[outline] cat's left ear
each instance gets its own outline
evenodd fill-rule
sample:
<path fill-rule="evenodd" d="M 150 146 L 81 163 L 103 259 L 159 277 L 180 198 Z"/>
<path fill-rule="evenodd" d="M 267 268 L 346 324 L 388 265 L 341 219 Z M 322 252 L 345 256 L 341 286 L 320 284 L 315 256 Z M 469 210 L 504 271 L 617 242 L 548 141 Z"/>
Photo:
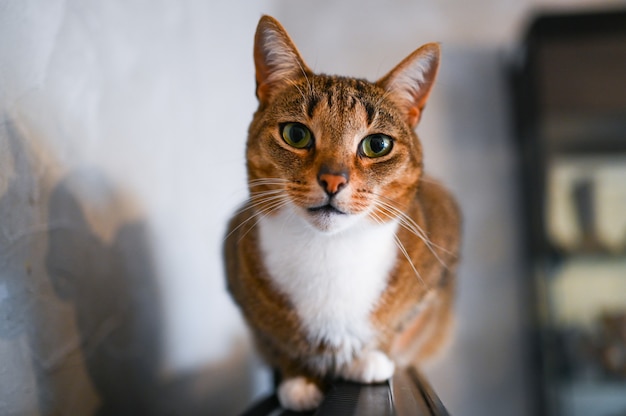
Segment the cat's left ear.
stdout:
<path fill-rule="evenodd" d="M 406 122 L 413 128 L 420 120 L 422 111 L 429 97 L 438 70 L 440 58 L 440 46 L 436 43 L 429 43 L 419 48 L 406 58 L 385 76 L 376 83 L 389 92 L 391 97 L 395 100 L 405 115 Z"/>

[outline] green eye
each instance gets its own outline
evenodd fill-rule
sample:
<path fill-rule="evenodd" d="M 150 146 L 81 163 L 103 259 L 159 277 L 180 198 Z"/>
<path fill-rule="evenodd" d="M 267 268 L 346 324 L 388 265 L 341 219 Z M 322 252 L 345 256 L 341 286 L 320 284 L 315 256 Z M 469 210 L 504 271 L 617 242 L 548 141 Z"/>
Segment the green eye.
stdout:
<path fill-rule="evenodd" d="M 309 129 L 305 126 L 299 123 L 286 123 L 282 128 L 282 136 L 285 142 L 291 146 L 300 149 L 306 148 L 311 146 L 313 141 L 312 135 Z"/>
<path fill-rule="evenodd" d="M 384 156 L 388 154 L 391 150 L 393 146 L 393 140 L 389 136 L 382 134 L 374 134 L 364 138 L 360 145 L 360 152 L 365 156 L 371 158 L 376 158 Z"/>

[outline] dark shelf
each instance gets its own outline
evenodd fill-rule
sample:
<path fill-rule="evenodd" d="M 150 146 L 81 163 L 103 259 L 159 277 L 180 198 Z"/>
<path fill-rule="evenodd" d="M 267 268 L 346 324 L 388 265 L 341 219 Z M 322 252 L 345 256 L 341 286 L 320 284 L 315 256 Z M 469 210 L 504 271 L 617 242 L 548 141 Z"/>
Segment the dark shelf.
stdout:
<path fill-rule="evenodd" d="M 273 395 L 264 399 L 245 412 L 242 416 L 289 416 L 302 415 L 325 416 L 448 416 L 447 410 L 428 383 L 417 370 L 410 368 L 403 371 L 397 371 L 393 378 L 388 382 L 377 384 L 367 385 L 338 381 L 332 385 L 320 407 L 315 412 L 298 413 L 281 409 L 277 397 Z"/>

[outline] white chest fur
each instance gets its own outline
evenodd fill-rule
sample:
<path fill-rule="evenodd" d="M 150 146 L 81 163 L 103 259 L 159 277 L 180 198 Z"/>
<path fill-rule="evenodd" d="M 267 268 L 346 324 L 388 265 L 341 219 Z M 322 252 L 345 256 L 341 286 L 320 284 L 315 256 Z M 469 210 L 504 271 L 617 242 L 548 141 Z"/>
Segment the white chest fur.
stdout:
<path fill-rule="evenodd" d="M 265 263 L 275 287 L 289 298 L 296 309 L 310 342 L 322 342 L 338 349 L 337 355 L 333 358 L 337 364 L 348 359 L 371 341 L 373 332 L 369 317 L 385 287 L 389 274 L 396 261 L 396 248 L 394 238 L 398 223 L 392 222 L 382 225 L 363 222 L 337 234 L 327 235 L 313 229 L 295 214 L 286 210 L 273 217 L 267 217 L 260 221 L 260 243 Z"/>

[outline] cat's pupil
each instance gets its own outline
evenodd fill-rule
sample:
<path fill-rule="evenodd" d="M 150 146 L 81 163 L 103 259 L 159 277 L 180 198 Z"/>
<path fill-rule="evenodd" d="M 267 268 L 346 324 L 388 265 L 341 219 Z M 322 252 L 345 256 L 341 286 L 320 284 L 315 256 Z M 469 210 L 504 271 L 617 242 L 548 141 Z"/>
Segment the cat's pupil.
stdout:
<path fill-rule="evenodd" d="M 306 138 L 306 133 L 301 127 L 297 126 L 291 128 L 291 138 L 293 142 L 298 143 L 299 143 Z"/>
<path fill-rule="evenodd" d="M 378 136 L 375 136 L 371 138 L 370 145 L 371 150 L 375 153 L 379 153 L 385 150 L 386 146 L 386 142 L 385 141 L 382 137 Z"/>

